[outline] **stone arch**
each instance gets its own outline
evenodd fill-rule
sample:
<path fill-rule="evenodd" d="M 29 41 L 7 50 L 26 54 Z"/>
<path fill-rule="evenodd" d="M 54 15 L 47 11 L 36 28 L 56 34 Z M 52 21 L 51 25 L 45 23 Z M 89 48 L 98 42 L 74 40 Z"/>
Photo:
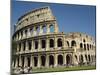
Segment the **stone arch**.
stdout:
<path fill-rule="evenodd" d="M 24 67 L 24 61 L 25 57 L 23 56 L 21 57 L 22 63 L 22 67 Z"/>
<path fill-rule="evenodd" d="M 72 47 L 76 46 L 76 42 L 77 41 L 73 40 L 71 42 L 71 47 Z"/>
<path fill-rule="evenodd" d="M 55 56 L 51 55 L 49 57 L 49 66 L 54 65 L 54 57 Z"/>
<path fill-rule="evenodd" d="M 75 55 L 75 59 L 78 60 L 77 55 Z"/>
<path fill-rule="evenodd" d="M 40 33 L 40 29 L 38 25 L 36 28 L 36 35 Z"/>
<path fill-rule="evenodd" d="M 84 44 L 86 41 L 84 38 L 83 40 Z"/>
<path fill-rule="evenodd" d="M 72 64 L 71 63 L 72 58 L 70 54 L 67 54 L 66 57 L 66 64 L 68 65 Z"/>
<path fill-rule="evenodd" d="M 42 25 L 43 33 L 45 33 L 47 32 L 47 29 L 45 25 L 43 27 Z"/>
<path fill-rule="evenodd" d="M 50 48 L 54 47 L 54 40 L 52 39 L 50 39 L 50 45 L 49 43 L 50 47 Z"/>
<path fill-rule="evenodd" d="M 54 25 L 52 24 L 48 27 L 50 28 L 50 32 L 54 32 Z"/>
<path fill-rule="evenodd" d="M 41 40 L 41 42 L 42 48 L 46 48 L 46 40 Z"/>
<path fill-rule="evenodd" d="M 30 57 L 27 57 L 27 64 L 29 68 L 30 66 Z"/>
<path fill-rule="evenodd" d="M 62 39 L 60 38 L 58 38 L 57 43 L 58 47 L 62 47 Z"/>
<path fill-rule="evenodd" d="M 36 67 L 38 63 L 38 57 L 34 57 L 34 66 Z"/>
<path fill-rule="evenodd" d="M 21 38 L 23 38 L 23 31 L 21 31 Z"/>
<path fill-rule="evenodd" d="M 63 65 L 63 56 L 62 55 L 58 55 L 58 65 Z"/>
<path fill-rule="evenodd" d="M 26 48 L 26 42 L 24 40 L 23 45 L 23 49 L 25 52 Z"/>
<path fill-rule="evenodd" d="M 33 28 L 30 28 L 30 35 L 34 34 L 33 33 Z"/>
<path fill-rule="evenodd" d="M 90 44 L 89 48 L 92 49 L 92 45 Z"/>
<path fill-rule="evenodd" d="M 32 46 L 32 41 L 28 41 L 28 49 L 31 50 Z"/>
<path fill-rule="evenodd" d="M 18 61 L 17 65 L 19 68 L 19 57 L 17 57 L 17 63 Z"/>
<path fill-rule="evenodd" d="M 83 56 L 84 55 L 80 55 L 79 58 L 80 64 L 83 64 L 84 61 Z"/>
<path fill-rule="evenodd" d="M 69 41 L 66 41 L 68 48 L 69 46 Z"/>
<path fill-rule="evenodd" d="M 27 32 L 29 31 L 25 30 L 25 37 L 27 37 Z"/>
<path fill-rule="evenodd" d="M 41 66 L 45 66 L 46 58 L 43 54 L 41 57 Z"/>
<path fill-rule="evenodd" d="M 35 49 L 38 49 L 38 41 L 35 41 Z"/>
<path fill-rule="evenodd" d="M 88 56 L 88 60 L 90 63 L 91 59 L 90 55 L 88 55 Z"/>
<path fill-rule="evenodd" d="M 87 62 L 88 60 L 87 55 L 85 55 L 85 58 Z"/>
<path fill-rule="evenodd" d="M 83 44 L 81 42 L 80 44 L 80 48 L 83 48 Z"/>
<path fill-rule="evenodd" d="M 86 50 L 86 44 L 84 44 L 84 50 Z"/>
<path fill-rule="evenodd" d="M 87 44 L 87 48 L 89 51 L 89 44 Z"/>
<path fill-rule="evenodd" d="M 19 43 L 19 51 L 21 51 L 21 43 Z"/>

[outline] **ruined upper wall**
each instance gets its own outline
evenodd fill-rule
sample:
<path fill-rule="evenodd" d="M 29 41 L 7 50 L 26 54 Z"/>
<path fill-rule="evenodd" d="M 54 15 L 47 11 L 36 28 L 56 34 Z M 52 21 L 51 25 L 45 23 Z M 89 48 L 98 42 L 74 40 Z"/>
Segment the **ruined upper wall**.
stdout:
<path fill-rule="evenodd" d="M 16 24 L 16 31 L 24 27 L 25 26 L 26 26 L 37 23 L 45 21 L 55 20 L 55 18 L 52 13 L 52 12 L 49 7 L 40 7 L 42 8 L 35 9 L 23 15 L 19 18 L 17 23 Z"/>

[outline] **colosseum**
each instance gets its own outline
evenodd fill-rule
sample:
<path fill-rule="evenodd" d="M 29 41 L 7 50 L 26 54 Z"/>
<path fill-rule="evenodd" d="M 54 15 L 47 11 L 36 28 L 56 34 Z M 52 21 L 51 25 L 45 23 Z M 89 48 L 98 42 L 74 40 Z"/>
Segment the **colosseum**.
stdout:
<path fill-rule="evenodd" d="M 24 72 L 28 73 L 27 69 L 26 68 L 36 69 L 43 68 L 47 68 L 64 67 L 71 66 L 71 67 L 75 66 L 84 65 L 96 65 L 96 53 L 95 39 L 92 37 L 84 33 L 78 32 L 74 32 L 66 33 L 66 34 L 63 32 L 59 32 L 59 28 L 56 19 L 51 10 L 50 7 L 46 6 L 47 7 L 43 7 L 35 9 L 34 9 L 21 16 L 18 20 L 16 24 L 16 28 L 14 33 L 12 37 L 12 39 L 15 43 L 16 41 L 16 46 L 17 46 L 15 51 L 12 55 L 12 61 L 11 66 L 14 70 L 14 73 L 20 73 L 17 71 L 21 68 L 27 70 Z"/>

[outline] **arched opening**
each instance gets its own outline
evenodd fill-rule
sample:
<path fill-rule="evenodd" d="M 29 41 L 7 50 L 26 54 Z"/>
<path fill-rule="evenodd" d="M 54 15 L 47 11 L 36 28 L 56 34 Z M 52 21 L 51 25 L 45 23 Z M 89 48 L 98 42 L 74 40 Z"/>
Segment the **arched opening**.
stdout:
<path fill-rule="evenodd" d="M 36 27 L 36 35 L 38 35 L 40 31 L 40 28 L 38 27 Z"/>
<path fill-rule="evenodd" d="M 92 49 L 91 44 L 90 45 L 90 49 Z"/>
<path fill-rule="evenodd" d="M 31 41 L 28 41 L 28 49 L 31 50 L 32 45 Z"/>
<path fill-rule="evenodd" d="M 69 48 L 69 42 L 67 40 L 67 45 Z"/>
<path fill-rule="evenodd" d="M 33 28 L 30 28 L 30 35 L 34 34 L 33 33 Z"/>
<path fill-rule="evenodd" d="M 50 48 L 54 47 L 54 40 L 52 39 L 50 39 Z"/>
<path fill-rule="evenodd" d="M 40 41 L 42 42 L 42 48 L 46 48 L 46 41 L 44 40 Z"/>
<path fill-rule="evenodd" d="M 60 37 L 57 41 L 58 47 L 62 47 L 62 39 Z"/>
<path fill-rule="evenodd" d="M 75 55 L 75 59 L 77 60 L 77 55 Z"/>
<path fill-rule="evenodd" d="M 90 55 L 88 55 L 88 59 L 90 63 L 91 60 Z"/>
<path fill-rule="evenodd" d="M 84 60 L 83 59 L 83 55 L 81 55 L 79 56 L 80 64 L 81 65 L 82 65 Z"/>
<path fill-rule="evenodd" d="M 35 41 L 35 49 L 38 49 L 38 41 Z"/>
<path fill-rule="evenodd" d="M 17 65 L 19 68 L 19 57 L 17 57 L 17 63 L 18 61 Z"/>
<path fill-rule="evenodd" d="M 30 57 L 27 57 L 28 67 L 30 67 Z"/>
<path fill-rule="evenodd" d="M 23 31 L 21 31 L 21 39 L 23 36 Z"/>
<path fill-rule="evenodd" d="M 26 44 L 24 40 L 23 45 L 23 50 L 25 51 L 26 48 Z"/>
<path fill-rule="evenodd" d="M 25 37 L 27 37 L 27 30 L 25 30 Z"/>
<path fill-rule="evenodd" d="M 85 43 L 85 39 L 83 39 L 84 44 Z"/>
<path fill-rule="evenodd" d="M 84 50 L 86 50 L 86 44 L 84 44 Z"/>
<path fill-rule="evenodd" d="M 45 56 L 41 56 L 41 66 L 45 66 L 46 58 Z"/>
<path fill-rule="evenodd" d="M 47 31 L 47 30 L 46 26 L 43 26 L 42 29 L 43 29 L 43 33 L 46 33 Z"/>
<path fill-rule="evenodd" d="M 71 41 L 71 47 L 77 46 L 76 45 L 76 41 L 72 40 L 74 41 Z"/>
<path fill-rule="evenodd" d="M 21 43 L 19 43 L 19 51 L 21 51 Z"/>
<path fill-rule="evenodd" d="M 58 55 L 58 65 L 62 65 L 63 63 L 63 56 L 62 55 Z"/>
<path fill-rule="evenodd" d="M 50 55 L 49 58 L 49 66 L 54 65 L 54 59 L 53 55 Z"/>
<path fill-rule="evenodd" d="M 71 55 L 67 54 L 69 55 L 66 55 L 66 64 L 69 65 L 71 64 Z"/>
<path fill-rule="evenodd" d="M 89 51 L 89 44 L 87 44 L 87 48 Z"/>
<path fill-rule="evenodd" d="M 38 61 L 38 57 L 34 57 L 34 65 L 36 68 Z"/>
<path fill-rule="evenodd" d="M 91 55 L 91 60 L 93 63 L 93 55 Z"/>
<path fill-rule="evenodd" d="M 81 42 L 80 44 L 80 48 L 83 48 L 83 44 Z"/>
<path fill-rule="evenodd" d="M 87 55 L 85 55 L 85 58 L 87 62 Z"/>
<path fill-rule="evenodd" d="M 51 33 L 54 32 L 54 25 L 52 23 L 50 26 L 50 31 Z"/>
<path fill-rule="evenodd" d="M 22 61 L 22 67 L 24 67 L 24 56 L 21 57 Z"/>

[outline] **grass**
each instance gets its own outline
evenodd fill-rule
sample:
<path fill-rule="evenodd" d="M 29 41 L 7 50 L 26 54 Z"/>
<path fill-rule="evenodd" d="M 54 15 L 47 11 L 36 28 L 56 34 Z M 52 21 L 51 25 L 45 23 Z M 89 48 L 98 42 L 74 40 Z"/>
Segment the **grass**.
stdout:
<path fill-rule="evenodd" d="M 56 72 L 67 71 L 71 71 L 84 70 L 91 70 L 96 69 L 96 66 L 75 66 L 71 67 L 62 67 L 50 68 L 43 68 L 39 69 L 41 68 L 35 69 L 33 69 L 33 73 L 37 73 L 50 72 Z"/>

